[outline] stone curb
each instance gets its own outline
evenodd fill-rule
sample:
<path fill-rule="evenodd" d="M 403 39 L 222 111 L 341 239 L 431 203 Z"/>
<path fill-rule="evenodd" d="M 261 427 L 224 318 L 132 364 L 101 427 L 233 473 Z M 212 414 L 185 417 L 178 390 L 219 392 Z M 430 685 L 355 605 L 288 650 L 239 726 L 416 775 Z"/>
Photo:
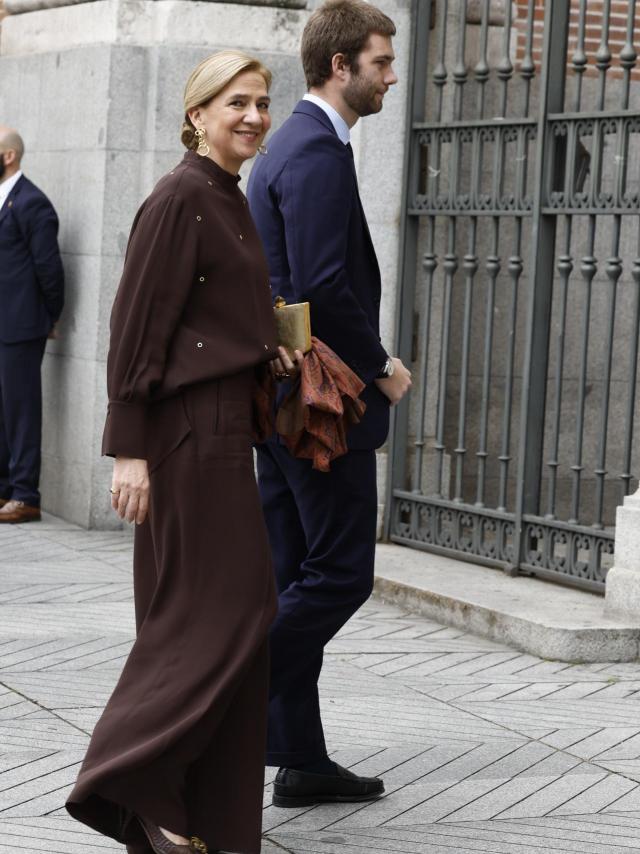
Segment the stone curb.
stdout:
<path fill-rule="evenodd" d="M 470 632 L 545 659 L 572 663 L 625 662 L 637 660 L 640 655 L 640 628 L 627 618 L 616 618 L 604 613 L 604 599 L 582 591 L 565 588 L 532 578 L 510 578 L 499 571 L 392 545 L 378 545 L 374 593 L 377 597 L 452 627 Z M 561 600 L 554 613 L 544 614 L 544 602 L 549 596 Z M 519 587 L 524 596 L 513 596 Z M 487 577 L 492 587 L 487 594 Z M 566 619 L 562 620 L 562 612 L 566 608 Z M 486 600 L 496 598 L 495 605 Z"/>

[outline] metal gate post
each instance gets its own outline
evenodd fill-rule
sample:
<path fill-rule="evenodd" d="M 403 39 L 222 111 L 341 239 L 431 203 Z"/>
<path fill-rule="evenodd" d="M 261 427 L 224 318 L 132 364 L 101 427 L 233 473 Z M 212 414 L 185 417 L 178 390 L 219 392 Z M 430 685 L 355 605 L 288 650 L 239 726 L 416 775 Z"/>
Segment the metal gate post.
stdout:
<path fill-rule="evenodd" d="M 531 238 L 530 294 L 527 312 L 528 331 L 522 382 L 520 439 L 517 482 L 514 557 L 517 562 L 511 571 L 517 572 L 526 544 L 523 540 L 523 515 L 539 513 L 544 434 L 551 311 L 553 295 L 555 246 L 557 216 L 543 214 L 550 190 L 554 157 L 554 139 L 549 131 L 548 114 L 562 112 L 564 106 L 570 0 L 549 0 L 546 6 L 536 157 L 533 216 Z"/>
<path fill-rule="evenodd" d="M 397 286 L 395 340 L 397 354 L 406 366 L 410 366 L 412 357 L 413 316 L 417 278 L 417 250 L 419 218 L 408 214 L 410 197 L 419 188 L 420 146 L 413 128 L 414 124 L 423 121 L 427 88 L 428 46 L 432 15 L 435 11 L 435 0 L 412 0 L 411 33 L 412 37 L 408 76 L 408 88 L 404 171 L 400 237 L 400 252 Z M 393 488 L 403 488 L 406 468 L 409 415 L 409 401 L 407 397 L 392 411 L 385 502 L 384 539 L 388 540 L 391 521 Z"/>

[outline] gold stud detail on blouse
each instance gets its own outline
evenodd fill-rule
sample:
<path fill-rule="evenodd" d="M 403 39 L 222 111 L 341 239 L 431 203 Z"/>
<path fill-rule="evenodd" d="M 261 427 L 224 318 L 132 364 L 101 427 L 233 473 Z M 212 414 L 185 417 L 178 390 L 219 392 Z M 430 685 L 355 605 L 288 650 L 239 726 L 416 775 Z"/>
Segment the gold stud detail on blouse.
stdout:
<path fill-rule="evenodd" d="M 207 182 L 209 186 L 213 186 L 213 182 L 209 180 L 208 182 Z"/>
<path fill-rule="evenodd" d="M 200 276 L 199 279 L 200 282 L 204 282 L 205 281 L 205 277 L 204 276 Z"/>
<path fill-rule="evenodd" d="M 264 346 L 265 350 L 268 350 L 269 348 L 268 344 L 265 344 Z"/>
<path fill-rule="evenodd" d="M 243 236 L 244 235 L 240 234 L 239 235 L 240 240 L 243 240 Z"/>
<path fill-rule="evenodd" d="M 202 219 L 203 218 L 199 215 L 196 216 L 197 221 L 201 221 Z"/>
<path fill-rule="evenodd" d="M 197 346 L 198 348 L 202 348 L 203 347 L 203 343 L 201 342 L 197 342 Z"/>

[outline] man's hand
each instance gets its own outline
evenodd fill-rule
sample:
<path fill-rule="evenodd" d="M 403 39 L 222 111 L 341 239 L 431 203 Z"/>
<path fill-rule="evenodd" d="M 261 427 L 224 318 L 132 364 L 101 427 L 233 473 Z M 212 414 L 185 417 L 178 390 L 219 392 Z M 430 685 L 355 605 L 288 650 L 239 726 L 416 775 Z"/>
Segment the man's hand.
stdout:
<path fill-rule="evenodd" d="M 143 459 L 136 459 L 117 456 L 114 463 L 111 491 L 112 497 L 111 503 L 113 508 L 121 518 L 131 523 L 142 524 L 147 515 L 149 500 L 149 479 L 147 461 Z"/>
<path fill-rule="evenodd" d="M 394 370 L 392 376 L 387 378 L 376 379 L 375 382 L 380 391 L 389 399 L 391 406 L 398 404 L 407 393 L 411 387 L 411 372 L 407 369 L 399 358 L 392 357 L 392 361 L 394 366 Z"/>

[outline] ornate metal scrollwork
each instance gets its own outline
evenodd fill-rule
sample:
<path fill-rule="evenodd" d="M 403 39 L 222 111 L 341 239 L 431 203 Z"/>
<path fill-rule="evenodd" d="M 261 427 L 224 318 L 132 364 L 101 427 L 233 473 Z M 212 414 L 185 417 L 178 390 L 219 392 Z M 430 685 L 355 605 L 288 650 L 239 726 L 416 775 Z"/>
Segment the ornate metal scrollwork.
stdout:
<path fill-rule="evenodd" d="M 491 511 L 479 511 L 468 505 L 457 507 L 430 500 L 421 496 L 414 501 L 409 499 L 395 499 L 392 518 L 391 537 L 396 540 L 430 546 L 456 554 L 464 554 L 470 557 L 478 556 L 484 559 L 506 564 L 513 563 L 514 557 L 513 551 L 515 528 L 511 517 Z"/>
<path fill-rule="evenodd" d="M 460 214 L 495 211 L 515 214 L 531 212 L 534 201 L 528 196 L 520 197 L 515 185 L 511 188 L 502 186 L 503 182 L 496 183 L 501 189 L 476 195 L 471 186 L 458 186 L 457 193 L 445 192 L 440 188 L 441 183 L 452 176 L 447 174 L 447 169 L 453 169 L 458 162 L 457 180 L 466 173 L 459 172 L 459 159 L 465 149 L 481 149 L 488 146 L 504 146 L 516 144 L 522 151 L 521 158 L 526 161 L 528 144 L 537 138 L 537 127 L 529 123 L 489 120 L 483 124 L 447 126 L 418 127 L 414 131 L 417 146 L 429 149 L 429 165 L 426 178 L 426 192 L 421 192 L 414 186 L 410 208 L 418 214 Z M 451 151 L 458 156 L 450 157 L 443 152 L 444 146 L 450 146 Z M 509 180 L 517 181 L 515 176 Z M 505 171 L 505 179 L 509 179 Z"/>

